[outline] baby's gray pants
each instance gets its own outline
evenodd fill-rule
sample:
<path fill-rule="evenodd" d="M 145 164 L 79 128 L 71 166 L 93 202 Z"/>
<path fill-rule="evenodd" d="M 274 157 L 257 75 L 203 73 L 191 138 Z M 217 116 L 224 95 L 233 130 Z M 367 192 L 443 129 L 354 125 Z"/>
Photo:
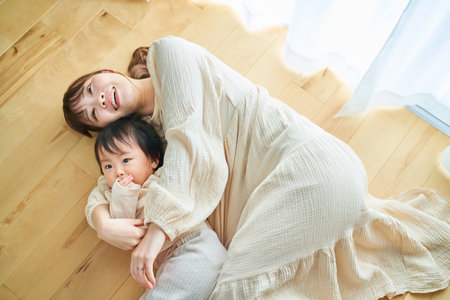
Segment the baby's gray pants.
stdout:
<path fill-rule="evenodd" d="M 214 288 L 218 278 L 226 252 L 226 250 L 220 242 L 215 232 L 208 228 L 206 228 L 193 232 L 183 237 L 170 247 L 163 261 L 156 274 L 156 286 L 146 294 L 146 300 L 172 300 L 170 299 L 197 300 L 208 299 Z"/>

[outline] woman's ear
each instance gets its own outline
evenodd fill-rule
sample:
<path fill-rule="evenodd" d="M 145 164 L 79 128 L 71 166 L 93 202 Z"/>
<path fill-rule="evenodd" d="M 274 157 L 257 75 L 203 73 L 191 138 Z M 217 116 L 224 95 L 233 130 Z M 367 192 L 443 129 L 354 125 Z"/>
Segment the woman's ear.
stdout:
<path fill-rule="evenodd" d="M 159 161 L 158 159 L 152 159 L 151 166 L 154 171 L 158 166 L 159 162 Z"/>

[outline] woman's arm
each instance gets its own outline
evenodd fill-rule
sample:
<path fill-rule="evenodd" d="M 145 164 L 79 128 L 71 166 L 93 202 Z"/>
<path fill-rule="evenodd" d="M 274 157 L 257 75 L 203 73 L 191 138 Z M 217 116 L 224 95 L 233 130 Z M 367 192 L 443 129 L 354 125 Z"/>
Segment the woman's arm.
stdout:
<path fill-rule="evenodd" d="M 88 198 L 88 202 L 85 208 L 85 213 L 87 221 L 92 228 L 96 230 L 99 238 L 118 248 L 125 250 L 133 249 L 140 241 L 147 230 L 136 227 L 143 225 L 143 219 L 125 219 L 119 218 L 115 219 L 111 218 L 109 210 L 109 203 L 106 196 L 109 187 L 106 182 L 104 176 L 100 176 L 97 186 L 92 190 Z"/>
<path fill-rule="evenodd" d="M 145 215 L 145 223 L 156 223 L 172 240 L 202 222 L 211 214 L 221 199 L 228 177 L 228 168 L 225 157 L 220 116 L 220 96 L 223 92 L 220 80 L 216 80 L 221 73 L 221 66 L 214 57 L 201 47 L 178 38 L 169 37 L 154 42 L 149 50 L 148 66 L 155 89 L 155 107 L 159 107 L 154 116 L 156 122 L 160 121 L 163 127 L 167 145 L 164 157 L 164 166 L 158 182 L 150 185 L 146 198 Z"/>
<path fill-rule="evenodd" d="M 168 239 L 167 235 L 155 223 L 151 223 L 146 233 L 139 244 L 133 252 L 131 257 L 130 272 L 135 280 L 141 285 L 151 290 L 156 283 L 153 270 L 155 260 L 159 253 L 166 239 Z"/>
<path fill-rule="evenodd" d="M 146 230 L 138 227 L 144 225 L 143 219 L 112 219 L 110 216 L 108 206 L 107 204 L 102 204 L 95 207 L 92 213 L 91 220 L 97 232 L 98 237 L 112 245 L 123 250 L 130 250 L 137 246 L 145 234 Z"/>

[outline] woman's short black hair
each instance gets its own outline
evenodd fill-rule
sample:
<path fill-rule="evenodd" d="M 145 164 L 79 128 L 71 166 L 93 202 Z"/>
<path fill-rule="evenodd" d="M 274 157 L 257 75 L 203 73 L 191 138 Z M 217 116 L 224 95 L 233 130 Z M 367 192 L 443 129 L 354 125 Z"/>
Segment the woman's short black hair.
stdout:
<path fill-rule="evenodd" d="M 163 155 L 164 150 L 163 143 L 161 138 L 151 124 L 148 123 L 135 114 L 134 114 L 121 118 L 105 126 L 99 133 L 95 142 L 95 153 L 96 159 L 101 168 L 99 155 L 99 151 L 106 151 L 110 153 L 116 153 L 121 152 L 117 142 L 128 144 L 136 142 L 144 153 L 151 159 L 159 161 L 157 168 L 163 165 Z"/>

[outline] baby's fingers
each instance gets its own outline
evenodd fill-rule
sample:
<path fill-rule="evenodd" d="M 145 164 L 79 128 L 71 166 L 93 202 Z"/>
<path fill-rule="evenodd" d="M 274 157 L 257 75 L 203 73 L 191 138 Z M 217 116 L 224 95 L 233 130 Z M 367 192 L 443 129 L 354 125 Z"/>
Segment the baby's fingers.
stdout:
<path fill-rule="evenodd" d="M 122 184 L 124 185 L 122 186 L 128 187 L 129 187 L 129 186 L 133 179 L 133 177 L 134 176 L 130 175 L 128 176 L 124 179 Z"/>
<path fill-rule="evenodd" d="M 128 175 L 126 178 L 118 179 L 117 181 L 121 186 L 125 187 L 129 187 L 129 186 L 133 179 L 132 175 Z"/>

